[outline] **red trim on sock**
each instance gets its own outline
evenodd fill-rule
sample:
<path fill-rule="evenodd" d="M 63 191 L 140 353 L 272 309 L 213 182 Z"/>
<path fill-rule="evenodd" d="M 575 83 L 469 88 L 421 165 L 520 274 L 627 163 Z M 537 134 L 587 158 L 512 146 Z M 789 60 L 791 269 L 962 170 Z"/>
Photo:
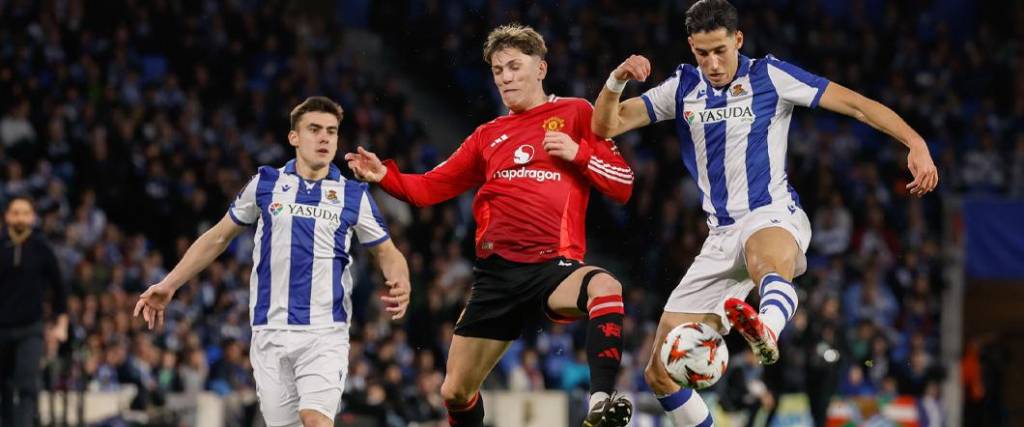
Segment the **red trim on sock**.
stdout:
<path fill-rule="evenodd" d="M 594 307 L 595 305 L 612 302 L 622 302 L 622 295 L 607 295 L 605 296 L 599 296 L 594 298 L 588 306 L 588 311 Z"/>
<path fill-rule="evenodd" d="M 471 410 L 477 403 L 479 399 L 480 394 L 478 391 L 469 401 L 462 405 L 453 405 L 445 402 L 446 409 L 450 412 L 463 412 Z"/>

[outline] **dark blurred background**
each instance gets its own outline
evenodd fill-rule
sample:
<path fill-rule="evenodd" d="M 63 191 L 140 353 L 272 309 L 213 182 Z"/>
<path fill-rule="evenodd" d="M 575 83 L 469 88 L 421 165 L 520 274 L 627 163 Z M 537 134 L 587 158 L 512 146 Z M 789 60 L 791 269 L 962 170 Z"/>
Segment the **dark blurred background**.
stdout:
<path fill-rule="evenodd" d="M 215 264 L 176 294 L 163 331 L 149 333 L 129 314 L 139 291 L 163 277 L 197 236 L 222 217 L 231 198 L 260 165 L 280 166 L 294 155 L 286 140 L 288 111 L 309 95 L 328 95 L 344 107 L 339 154 L 361 146 L 398 161 L 404 171 L 425 172 L 444 159 L 475 126 L 505 112 L 481 56 L 482 42 L 492 27 L 514 21 L 534 26 L 548 42 L 548 93 L 594 100 L 609 72 L 631 53 L 645 54 L 653 63 L 653 76 L 642 84 L 630 83 L 623 97 L 634 96 L 665 78 L 681 62 L 693 63 L 682 22 L 690 1 L 482 0 L 335 1 L 0 1 L 0 203 L 20 194 L 36 199 L 40 230 L 51 241 L 70 287 L 71 342 L 61 345 L 49 339 L 46 382 L 48 390 L 99 393 L 132 389 L 127 403 L 106 423 L 196 425 L 196 396 L 218 396 L 225 425 L 260 424 L 248 358 L 248 273 L 251 266 L 252 230 L 241 236 Z M 721 410 L 751 425 L 859 425 L 883 418 L 898 425 L 1010 426 L 1024 424 L 1024 398 L 1009 387 L 1024 380 L 1024 330 L 1019 302 L 1024 295 L 1024 72 L 1024 1 L 737 0 L 747 56 L 775 55 L 860 92 L 893 108 L 927 139 L 942 180 L 936 192 L 920 200 L 908 197 L 905 147 L 861 123 L 826 112 L 798 110 L 790 134 L 788 174 L 814 224 L 808 272 L 796 280 L 803 304 L 782 337 L 783 361 L 766 369 L 754 363 L 742 342 L 729 342 L 733 360 L 726 378 L 707 395 Z M 376 191 L 396 243 L 410 261 L 415 292 L 407 321 L 390 323 L 374 297 L 382 278 L 357 254 L 350 370 L 339 425 L 447 425 L 439 392 L 450 333 L 471 284 L 472 238 L 471 193 L 435 207 L 414 209 Z M 625 207 L 593 197 L 588 217 L 589 261 L 609 267 L 625 283 L 627 350 L 619 388 L 636 394 L 639 424 L 659 416 L 641 376 L 664 300 L 698 253 L 707 230 L 693 181 L 686 175 L 673 127 L 660 124 L 621 136 L 616 142 L 637 176 L 633 197 Z M 580 417 L 587 384 L 582 327 L 541 325 L 515 344 L 484 386 L 490 391 L 562 390 L 570 400 L 564 422 Z"/>

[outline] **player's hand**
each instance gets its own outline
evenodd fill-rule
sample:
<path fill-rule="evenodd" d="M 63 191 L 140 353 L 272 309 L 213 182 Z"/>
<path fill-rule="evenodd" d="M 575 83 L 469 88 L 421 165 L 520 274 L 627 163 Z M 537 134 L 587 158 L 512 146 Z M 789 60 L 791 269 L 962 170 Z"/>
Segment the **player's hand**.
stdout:
<path fill-rule="evenodd" d="M 926 144 L 922 143 L 916 145 L 910 150 L 907 160 L 909 169 L 914 179 L 911 183 L 907 184 L 906 188 L 910 191 L 911 195 L 922 197 L 936 188 L 939 179 L 936 166 L 933 162 Z"/>
<path fill-rule="evenodd" d="M 552 131 L 546 131 L 543 143 L 543 147 L 550 156 L 556 157 L 570 162 L 574 160 L 579 150 L 579 144 L 572 140 L 570 136 L 562 132 Z"/>
<path fill-rule="evenodd" d="M 408 279 L 402 279 L 400 280 L 391 280 L 384 282 L 388 289 L 385 295 L 381 296 L 381 300 L 386 304 L 386 311 L 392 314 L 391 320 L 397 320 L 401 318 L 405 315 L 410 300 L 411 286 Z"/>
<path fill-rule="evenodd" d="M 363 181 L 373 183 L 377 183 L 381 181 L 387 172 L 386 168 L 378 157 L 373 153 L 368 151 L 359 146 L 356 153 L 347 153 L 344 157 L 347 162 L 348 166 L 353 172 L 356 178 Z"/>
<path fill-rule="evenodd" d="M 141 295 L 135 307 L 133 316 L 137 317 L 141 314 L 146 322 L 149 329 L 151 330 L 155 327 L 162 327 L 164 320 L 164 314 L 166 307 L 175 293 L 175 289 L 168 285 L 162 282 L 151 286 Z"/>
<path fill-rule="evenodd" d="M 645 81 L 650 74 L 651 70 L 651 65 L 649 60 L 643 56 L 639 55 L 631 55 L 613 71 L 613 76 L 619 80 L 628 80 Z"/>
<path fill-rule="evenodd" d="M 54 339 L 56 343 L 62 343 L 68 340 L 68 325 L 67 320 L 60 321 L 59 319 L 50 329 L 50 337 Z"/>

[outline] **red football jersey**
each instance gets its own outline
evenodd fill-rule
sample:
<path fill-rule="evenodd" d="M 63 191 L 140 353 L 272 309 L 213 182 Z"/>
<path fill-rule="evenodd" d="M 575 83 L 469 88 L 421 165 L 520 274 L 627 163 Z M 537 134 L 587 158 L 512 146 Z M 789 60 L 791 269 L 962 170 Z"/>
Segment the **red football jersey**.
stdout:
<path fill-rule="evenodd" d="M 393 161 L 385 161 L 388 171 L 380 184 L 385 191 L 397 198 L 421 207 L 445 201 L 475 186 L 480 186 L 473 203 L 474 216 L 477 224 L 476 253 L 480 259 L 495 254 L 515 262 L 536 263 L 560 256 L 581 261 L 586 251 L 585 218 L 591 185 L 620 203 L 626 203 L 632 191 L 633 173 L 611 140 L 597 137 L 591 131 L 592 106 L 584 99 L 550 97 L 547 102 L 524 112 L 500 117 L 477 128 L 449 158 L 425 174 L 402 174 Z M 563 131 L 579 144 L 579 151 L 572 162 L 549 156 L 543 147 L 545 131 Z"/>

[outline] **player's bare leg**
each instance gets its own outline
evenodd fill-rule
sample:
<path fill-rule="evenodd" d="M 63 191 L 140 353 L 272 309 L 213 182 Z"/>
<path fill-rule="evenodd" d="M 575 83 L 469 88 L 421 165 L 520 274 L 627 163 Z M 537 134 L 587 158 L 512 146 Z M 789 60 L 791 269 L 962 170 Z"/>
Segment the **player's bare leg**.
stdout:
<path fill-rule="evenodd" d="M 481 427 L 484 413 L 482 400 L 479 394 L 479 389 L 484 380 L 510 345 L 512 341 L 505 341 L 454 335 L 450 346 L 445 377 L 441 389 L 441 394 L 449 413 L 448 419 L 451 426 L 468 427 Z"/>
<path fill-rule="evenodd" d="M 667 334 L 677 326 L 686 323 L 695 322 L 704 323 L 720 331 L 722 325 L 720 317 L 715 314 L 703 314 L 664 312 L 661 317 L 656 334 L 651 355 L 644 372 L 644 378 L 665 410 L 669 415 L 676 427 L 709 426 L 713 423 L 712 415 L 701 397 L 694 390 L 683 388 L 673 380 L 660 359 L 661 348 Z"/>
<path fill-rule="evenodd" d="M 756 355 L 764 365 L 775 363 L 779 357 L 777 338 L 788 321 L 792 318 L 798 306 L 798 299 L 792 283 L 796 268 L 798 258 L 801 254 L 799 246 L 791 233 L 781 227 L 769 227 L 755 232 L 745 243 L 745 256 L 748 273 L 754 282 L 761 297 L 760 310 L 755 310 L 742 300 L 734 298 L 725 301 L 725 310 L 730 320 L 743 337 L 747 340 Z"/>
<path fill-rule="evenodd" d="M 603 270 L 595 267 L 582 267 L 561 282 L 549 297 L 547 303 L 550 310 L 560 315 L 571 317 L 587 316 L 587 330 L 586 347 L 591 378 L 591 396 L 589 404 L 590 412 L 583 423 L 583 427 L 618 427 L 628 425 L 632 415 L 632 405 L 626 397 L 615 393 L 614 389 L 621 362 L 622 340 L 621 330 L 624 313 L 622 298 L 622 286 L 615 277 Z"/>

